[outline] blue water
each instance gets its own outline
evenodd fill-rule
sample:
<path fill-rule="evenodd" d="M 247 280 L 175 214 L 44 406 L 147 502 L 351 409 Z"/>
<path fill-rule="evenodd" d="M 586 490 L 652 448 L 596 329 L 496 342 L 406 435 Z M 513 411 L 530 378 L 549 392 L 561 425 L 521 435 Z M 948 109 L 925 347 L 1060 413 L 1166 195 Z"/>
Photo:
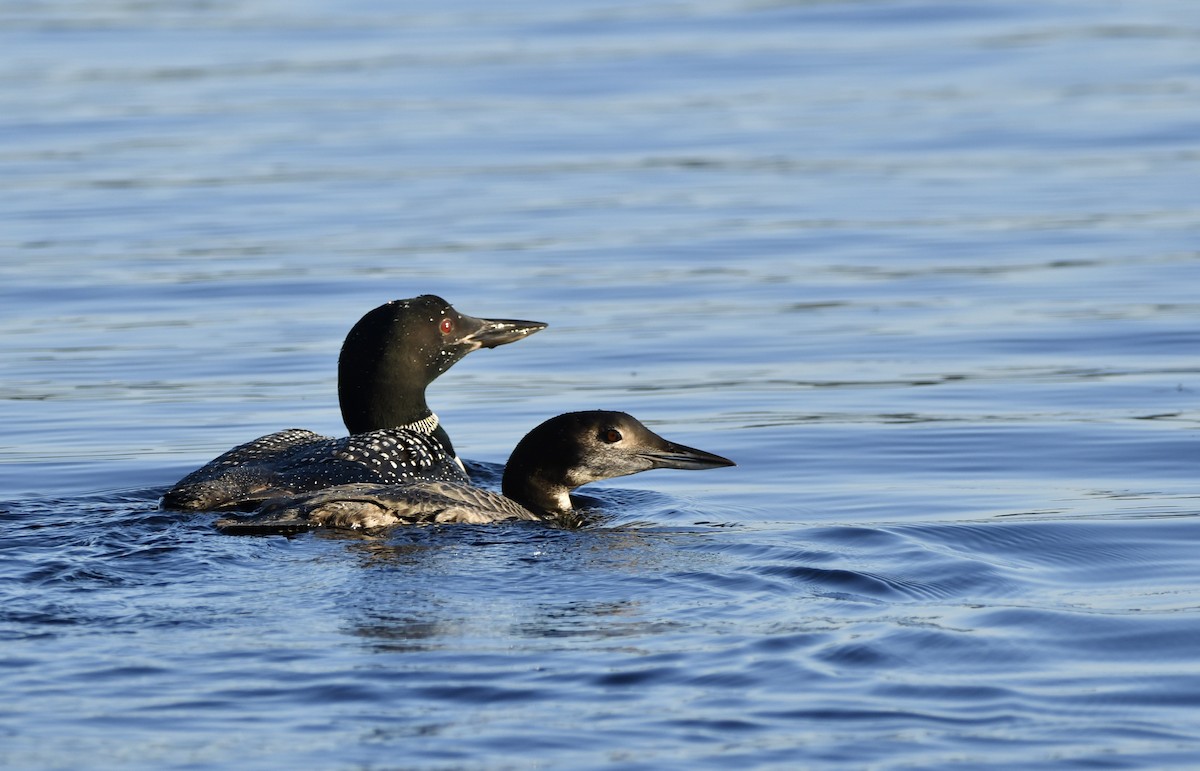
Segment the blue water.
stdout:
<path fill-rule="evenodd" d="M 66 0 L 0 3 L 0 528 L 0 767 L 17 769 L 902 768 L 1195 768 L 1200 760 L 1200 10 L 1192 0 L 907 2 L 901 0 L 431 3 L 235 0 L 189 3 Z M 287 426 L 340 434 L 335 361 L 344 332 L 370 307 L 430 291 L 472 315 L 540 319 L 551 327 L 521 343 L 471 355 L 434 384 L 429 397 L 465 457 L 495 465 L 536 422 L 567 409 L 625 409 L 667 437 L 736 459 L 736 469 L 649 473 L 591 487 L 605 516 L 580 532 L 519 525 L 409 529 L 382 536 L 224 537 L 211 516 L 157 512 L 157 497 L 177 478 L 235 444 Z"/>

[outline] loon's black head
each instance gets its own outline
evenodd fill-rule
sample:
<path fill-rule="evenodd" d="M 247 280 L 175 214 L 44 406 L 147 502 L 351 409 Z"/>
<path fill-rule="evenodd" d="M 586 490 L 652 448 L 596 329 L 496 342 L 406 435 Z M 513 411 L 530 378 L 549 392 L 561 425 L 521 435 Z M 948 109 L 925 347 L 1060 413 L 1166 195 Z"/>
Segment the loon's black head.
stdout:
<path fill-rule="evenodd" d="M 636 473 L 656 468 L 701 469 L 737 465 L 732 461 L 711 453 L 671 442 L 654 433 L 636 419 L 624 412 L 586 411 L 563 414 L 546 421 L 528 433 L 515 448 L 506 465 L 503 478 L 503 491 L 506 496 L 534 510 L 553 514 L 571 511 L 569 491 L 587 483 Z"/>
<path fill-rule="evenodd" d="M 338 380 L 339 399 L 344 422 L 352 434 L 407 425 L 428 417 L 430 412 L 425 400 L 425 390 L 428 384 L 469 353 L 480 348 L 492 348 L 521 339 L 548 326 L 541 322 L 474 318 L 458 312 L 439 296 L 424 295 L 412 299 L 392 301 L 369 312 L 357 322 L 347 335 L 339 357 Z"/>

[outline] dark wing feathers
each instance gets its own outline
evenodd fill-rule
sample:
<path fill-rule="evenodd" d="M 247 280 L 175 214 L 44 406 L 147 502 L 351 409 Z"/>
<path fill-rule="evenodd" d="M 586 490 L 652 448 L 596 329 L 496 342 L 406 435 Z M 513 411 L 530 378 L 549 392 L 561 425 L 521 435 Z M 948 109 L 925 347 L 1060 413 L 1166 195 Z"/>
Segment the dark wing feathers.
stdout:
<path fill-rule="evenodd" d="M 399 525 L 441 524 L 450 523 L 481 524 L 511 519 L 538 520 L 542 518 L 502 495 L 463 484 L 439 481 L 424 481 L 399 484 L 355 484 L 335 486 L 312 493 L 269 501 L 253 516 L 219 521 L 217 527 L 227 533 L 291 533 L 320 528 L 359 529 L 367 530 Z"/>

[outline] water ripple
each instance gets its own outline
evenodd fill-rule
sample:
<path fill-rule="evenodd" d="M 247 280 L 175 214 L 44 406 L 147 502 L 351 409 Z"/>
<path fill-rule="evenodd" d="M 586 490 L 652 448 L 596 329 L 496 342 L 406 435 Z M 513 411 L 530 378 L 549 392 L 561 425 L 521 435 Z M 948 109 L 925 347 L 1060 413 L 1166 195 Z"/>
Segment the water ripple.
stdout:
<path fill-rule="evenodd" d="M 1195 12 L 1189 3 L 878 2 L 456 3 L 421 9 L 379 1 L 63 2 L 0 3 L 0 170 L 10 193 L 0 231 L 0 344 L 7 373 L 0 387 L 0 640 L 0 766 L 16 768 L 465 768 L 861 768 L 1194 767 L 1197 753 L 1196 431 L 1197 170 Z M 632 411 L 671 437 L 736 459 L 726 474 L 656 472 L 583 488 L 590 526 L 570 531 L 523 526 L 413 528 L 376 536 L 224 537 L 210 516 L 158 512 L 163 487 L 235 443 L 294 424 L 337 433 L 336 358 L 343 334 L 365 307 L 435 291 L 472 314 L 545 319 L 553 331 L 502 351 L 474 354 L 438 380 L 429 396 L 481 484 L 496 487 L 501 463 L 522 433 L 554 412 L 605 407 Z"/>

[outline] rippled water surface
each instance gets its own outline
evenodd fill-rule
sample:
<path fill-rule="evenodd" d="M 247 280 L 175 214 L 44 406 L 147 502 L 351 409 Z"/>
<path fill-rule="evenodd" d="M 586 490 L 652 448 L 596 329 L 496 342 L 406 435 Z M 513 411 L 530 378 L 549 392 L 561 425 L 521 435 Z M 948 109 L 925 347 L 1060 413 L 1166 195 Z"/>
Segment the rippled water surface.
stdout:
<path fill-rule="evenodd" d="M 1200 182 L 1200 8 L 1190 0 L 1101 1 L 509 2 L 23 0 L 0 5 L 0 358 L 0 766 L 17 769 L 552 768 L 1193 768 L 1200 764 Z M 212 529 L 213 516 L 158 512 L 164 487 L 233 444 L 292 425 L 337 435 L 336 356 L 345 331 L 375 304 L 435 291 L 471 315 L 541 319 L 551 327 L 522 343 L 471 355 L 433 385 L 429 397 L 464 456 L 495 465 L 533 424 L 566 409 L 626 409 L 668 437 L 736 459 L 737 469 L 652 473 L 593 486 L 604 518 L 579 532 L 520 525 L 410 529 L 383 536 L 228 537 Z"/>

